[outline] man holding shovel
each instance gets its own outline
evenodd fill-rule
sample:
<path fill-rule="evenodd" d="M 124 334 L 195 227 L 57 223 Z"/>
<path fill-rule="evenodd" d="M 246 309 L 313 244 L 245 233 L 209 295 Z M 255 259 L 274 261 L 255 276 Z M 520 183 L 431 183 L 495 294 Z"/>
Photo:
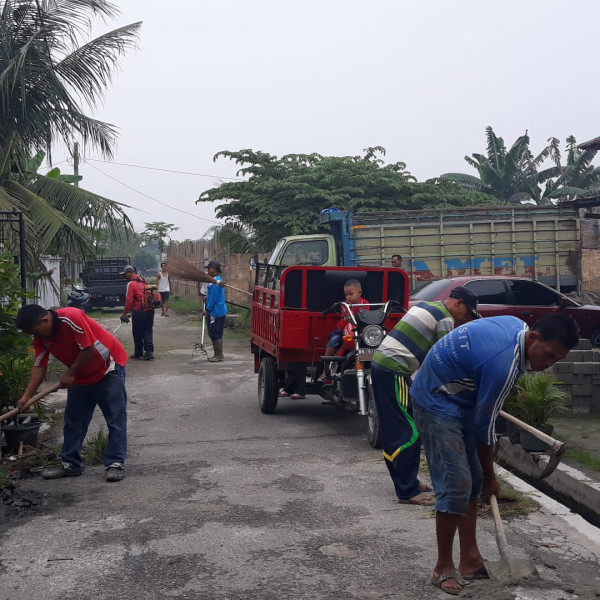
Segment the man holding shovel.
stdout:
<path fill-rule="evenodd" d="M 426 357 L 410 389 L 414 405 L 414 418 L 423 442 L 435 494 L 436 528 L 438 555 L 430 582 L 449 594 L 458 595 L 469 580 L 488 577 L 476 540 L 477 499 L 480 491 L 484 501 L 488 504 L 492 495 L 498 496 L 499 488 L 493 465 L 494 426 L 495 420 L 514 384 L 525 371 L 543 371 L 565 357 L 579 339 L 579 328 L 570 315 L 552 313 L 543 316 L 530 331 L 524 322 L 513 316 L 492 317 L 471 322 L 454 330 L 435 344 Z M 460 561 L 457 571 L 452 558 L 453 539 L 458 529 L 460 544 Z"/>
<path fill-rule="evenodd" d="M 62 464 L 60 468 L 43 470 L 42 475 L 45 479 L 79 476 L 82 472 L 81 450 L 96 404 L 101 409 L 108 428 L 108 443 L 103 455 L 107 481 L 114 482 L 122 480 L 127 443 L 127 396 L 125 386 L 125 367 L 128 357 L 121 343 L 110 333 L 79 309 L 71 308 L 47 310 L 38 305 L 32 304 L 21 308 L 17 315 L 17 327 L 26 333 L 32 333 L 35 357 L 28 386 L 16 406 L 22 411 L 45 378 L 50 353 L 69 368 L 60 378 L 60 387 L 68 389 L 64 420 L 64 441 L 61 453 Z"/>

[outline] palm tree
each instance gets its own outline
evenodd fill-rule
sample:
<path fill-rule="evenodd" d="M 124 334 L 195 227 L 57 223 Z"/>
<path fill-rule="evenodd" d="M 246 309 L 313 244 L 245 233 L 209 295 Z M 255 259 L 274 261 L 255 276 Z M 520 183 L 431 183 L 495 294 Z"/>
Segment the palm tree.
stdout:
<path fill-rule="evenodd" d="M 0 0 L 0 210 L 22 210 L 27 218 L 27 243 L 30 256 L 59 251 L 63 256 L 82 257 L 94 252 L 96 231 L 116 231 L 119 224 L 124 224 L 129 231 L 134 230 L 121 204 L 72 185 L 66 181 L 32 172 L 30 157 L 43 150 L 49 154 L 54 143 L 63 142 L 71 149 L 76 138 L 81 140 L 84 148 L 98 148 L 107 159 L 112 156 L 116 141 L 115 127 L 89 116 L 83 110 L 93 110 L 104 95 L 120 56 L 135 46 L 141 22 L 127 25 L 84 43 L 95 20 L 114 18 L 118 13 L 117 6 L 105 0 Z"/>
<path fill-rule="evenodd" d="M 527 132 L 516 140 L 508 150 L 503 139 L 495 135 L 491 126 L 486 129 L 487 147 L 487 155 L 475 154 L 465 157 L 466 162 L 478 171 L 479 177 L 467 174 L 457 173 L 446 173 L 439 178 L 452 181 L 464 188 L 489 194 L 506 202 L 517 203 L 528 199 L 537 200 L 543 196 L 539 184 L 559 174 L 560 163 L 559 140 L 553 137 L 548 140 L 549 144 L 535 157 L 529 148 L 530 139 Z M 538 168 L 549 158 L 555 165 L 538 173 Z"/>

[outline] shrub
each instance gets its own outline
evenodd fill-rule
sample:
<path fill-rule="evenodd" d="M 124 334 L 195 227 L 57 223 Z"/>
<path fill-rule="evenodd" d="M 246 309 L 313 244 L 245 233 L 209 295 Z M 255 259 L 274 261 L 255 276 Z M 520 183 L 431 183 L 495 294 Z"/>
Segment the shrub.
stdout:
<path fill-rule="evenodd" d="M 541 373 L 526 373 L 518 381 L 506 402 L 505 407 L 507 412 L 536 428 L 547 425 L 552 417 L 570 413 L 569 409 L 565 406 L 564 401 L 569 398 L 569 394 L 558 386 L 562 383 L 554 374 L 539 372 Z"/>

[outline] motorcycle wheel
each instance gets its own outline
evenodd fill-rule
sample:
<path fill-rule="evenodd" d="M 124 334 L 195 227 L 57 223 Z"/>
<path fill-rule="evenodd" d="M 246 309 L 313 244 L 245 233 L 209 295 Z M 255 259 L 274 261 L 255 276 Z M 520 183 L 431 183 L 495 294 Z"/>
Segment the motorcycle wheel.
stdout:
<path fill-rule="evenodd" d="M 266 356 L 261 359 L 258 375 L 258 398 L 260 410 L 264 414 L 272 414 L 275 412 L 278 400 L 278 381 L 276 364 L 274 358 L 270 356 Z"/>
<path fill-rule="evenodd" d="M 367 413 L 367 438 L 371 447 L 375 449 L 381 449 L 381 445 L 379 425 L 379 420 L 376 406 L 373 393 L 373 388 L 369 385 L 368 390 Z"/>

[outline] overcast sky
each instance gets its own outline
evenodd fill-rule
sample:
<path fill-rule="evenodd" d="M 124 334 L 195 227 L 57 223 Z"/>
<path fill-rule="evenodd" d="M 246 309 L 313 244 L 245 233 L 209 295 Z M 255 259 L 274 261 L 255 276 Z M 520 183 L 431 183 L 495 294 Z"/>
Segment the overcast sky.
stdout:
<path fill-rule="evenodd" d="M 403 161 L 419 181 L 447 172 L 472 172 L 463 156 L 485 151 L 485 127 L 490 124 L 509 146 L 528 129 L 533 151 L 538 153 L 552 135 L 562 140 L 572 133 L 580 143 L 600 135 L 598 120 L 597 37 L 600 7 L 599 0 L 505 0 L 493 3 L 480 0 L 370 0 L 306 0 L 294 3 L 283 0 L 179 0 L 169 3 L 152 0 L 127 0 L 121 3 L 123 15 L 108 28 L 143 20 L 139 48 L 120 61 L 121 68 L 104 103 L 94 116 L 118 126 L 121 135 L 113 164 L 100 162 L 100 153 L 89 153 L 80 167 L 82 187 L 132 206 L 128 212 L 139 232 L 146 222 L 164 221 L 180 227 L 173 239 L 199 239 L 216 221 L 213 204 L 194 204 L 200 193 L 236 175 L 236 165 L 224 159 L 212 162 L 218 150 L 256 149 L 276 155 L 317 152 L 326 155 L 358 155 L 368 146 L 380 145 L 387 149 L 386 162 Z M 187 172 L 195 175 L 169 173 L 158 169 Z M 72 172 L 67 163 L 61 163 L 62 172 Z M 54 163 L 67 158 L 56 153 Z"/>

